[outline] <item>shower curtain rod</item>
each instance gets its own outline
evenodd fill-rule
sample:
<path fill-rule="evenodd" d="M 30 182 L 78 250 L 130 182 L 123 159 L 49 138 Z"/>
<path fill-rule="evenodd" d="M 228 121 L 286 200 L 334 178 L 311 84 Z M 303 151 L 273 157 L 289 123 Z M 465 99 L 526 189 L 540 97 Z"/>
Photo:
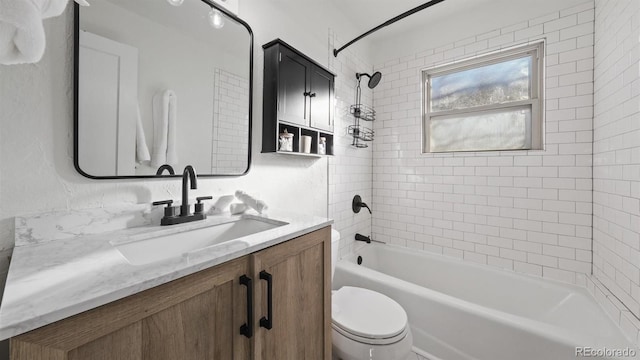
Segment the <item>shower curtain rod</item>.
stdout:
<path fill-rule="evenodd" d="M 446 0 L 432 0 L 428 2 L 416 7 L 401 14 L 372 29 L 352 40 L 340 48 L 332 50 L 335 58 L 342 51 L 354 43 L 367 36 L 381 29 L 394 23 L 418 12 L 432 6 L 444 1 Z"/>

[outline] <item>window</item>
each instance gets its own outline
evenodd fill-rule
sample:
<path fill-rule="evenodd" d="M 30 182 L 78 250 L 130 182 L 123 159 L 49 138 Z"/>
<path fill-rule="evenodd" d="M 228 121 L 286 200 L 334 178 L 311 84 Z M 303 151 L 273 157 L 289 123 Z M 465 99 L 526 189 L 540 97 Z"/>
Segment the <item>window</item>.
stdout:
<path fill-rule="evenodd" d="M 482 56 L 448 65 L 441 66 L 423 71 L 424 117 L 423 131 L 424 135 L 423 152 L 428 153 L 470 151 L 519 150 L 542 149 L 543 110 L 542 105 L 543 73 L 543 42 L 528 46 L 516 48 Z"/>

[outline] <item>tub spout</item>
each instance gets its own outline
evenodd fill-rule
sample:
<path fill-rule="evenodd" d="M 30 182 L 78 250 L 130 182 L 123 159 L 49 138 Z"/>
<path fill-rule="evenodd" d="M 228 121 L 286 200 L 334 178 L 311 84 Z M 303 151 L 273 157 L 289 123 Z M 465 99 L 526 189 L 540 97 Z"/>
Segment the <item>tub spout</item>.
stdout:
<path fill-rule="evenodd" d="M 365 236 L 361 234 L 357 233 L 355 236 L 355 240 L 358 241 L 362 241 L 367 243 L 368 244 L 372 243 L 373 242 L 382 244 L 386 244 L 385 242 L 371 239 L 371 237 L 369 236 Z"/>
<path fill-rule="evenodd" d="M 370 242 L 371 244 L 371 238 L 367 236 L 362 235 L 358 233 L 355 236 L 355 240 L 358 241 L 363 241 L 369 244 Z"/>

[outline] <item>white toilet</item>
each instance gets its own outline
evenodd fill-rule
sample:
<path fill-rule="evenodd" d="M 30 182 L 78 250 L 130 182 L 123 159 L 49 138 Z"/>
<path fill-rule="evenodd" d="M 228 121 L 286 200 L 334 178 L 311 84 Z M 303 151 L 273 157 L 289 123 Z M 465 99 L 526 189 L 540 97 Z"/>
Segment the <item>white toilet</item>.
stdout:
<path fill-rule="evenodd" d="M 346 286 L 332 292 L 332 344 L 333 360 L 407 360 L 411 354 L 413 339 L 408 324 L 406 312 L 399 304 L 389 297 L 371 290 L 355 287 Z M 332 278 L 335 271 L 335 265 L 338 259 L 340 233 L 332 229 Z"/>

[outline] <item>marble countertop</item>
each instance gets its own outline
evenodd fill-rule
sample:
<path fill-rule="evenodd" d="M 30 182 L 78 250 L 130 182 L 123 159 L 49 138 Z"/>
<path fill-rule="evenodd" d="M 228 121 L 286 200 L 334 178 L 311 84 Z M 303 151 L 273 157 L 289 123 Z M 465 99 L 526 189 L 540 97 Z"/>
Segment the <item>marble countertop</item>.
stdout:
<path fill-rule="evenodd" d="M 70 217 L 35 216 L 30 218 L 16 218 L 16 245 L 13 254 L 0 310 L 0 340 L 12 337 L 176 279 L 294 238 L 330 225 L 332 220 L 320 217 L 282 212 L 270 211 L 268 215 L 250 215 L 288 223 L 278 227 L 208 247 L 170 259 L 142 265 L 133 265 L 112 245 L 136 239 L 168 235 L 210 226 L 239 219 L 239 216 L 223 215 L 209 216 L 206 220 L 171 226 L 151 225 L 149 215 L 145 221 L 137 214 L 130 223 L 136 226 L 119 229 L 110 222 L 102 228 L 109 230 L 102 233 L 96 230 L 103 222 L 94 220 L 91 213 L 76 214 Z M 125 217 L 120 217 L 120 222 L 124 223 Z"/>

